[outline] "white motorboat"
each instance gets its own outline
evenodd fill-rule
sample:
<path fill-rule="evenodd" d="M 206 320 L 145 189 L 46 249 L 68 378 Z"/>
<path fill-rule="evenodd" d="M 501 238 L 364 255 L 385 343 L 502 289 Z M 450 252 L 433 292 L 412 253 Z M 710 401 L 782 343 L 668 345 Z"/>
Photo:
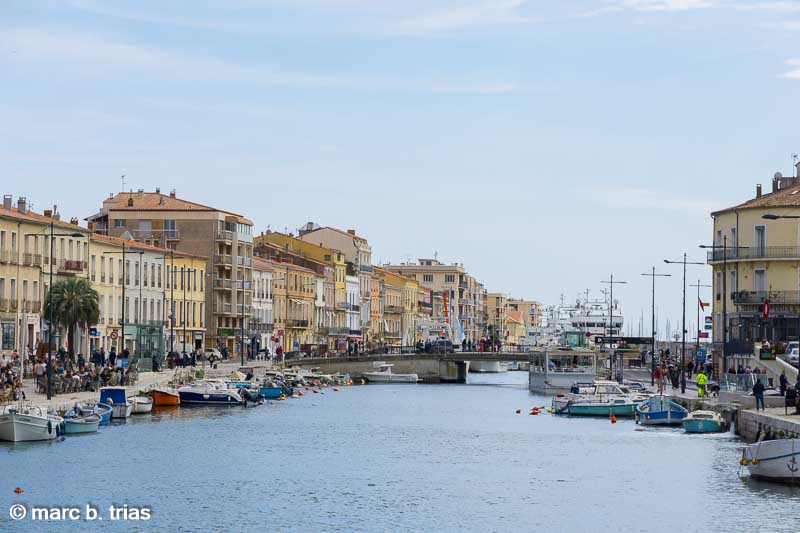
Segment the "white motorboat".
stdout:
<path fill-rule="evenodd" d="M 63 418 L 50 413 L 45 409 L 24 404 L 5 406 L 0 414 L 0 440 L 12 442 L 41 441 L 52 440 L 58 437 L 63 431 Z"/>
<path fill-rule="evenodd" d="M 151 412 L 153 405 L 153 399 L 148 396 L 135 396 L 131 398 L 133 404 L 132 414 L 145 414 Z"/>
<path fill-rule="evenodd" d="M 531 391 L 548 394 L 570 391 L 575 382 L 593 383 L 597 376 L 597 355 L 594 351 L 580 347 L 564 346 L 538 347 L 531 352 L 529 368 L 529 387 Z"/>
<path fill-rule="evenodd" d="M 752 478 L 782 483 L 800 484 L 800 462 L 798 458 L 800 454 L 800 439 L 779 439 L 758 442 L 744 448 L 740 464 L 747 467 Z"/>
<path fill-rule="evenodd" d="M 635 393 L 613 381 L 599 380 L 588 383 L 574 382 L 570 393 L 553 396 L 552 405 L 554 414 L 564 414 L 576 416 L 634 416 L 636 404 L 646 400 L 645 396 Z"/>
<path fill-rule="evenodd" d="M 418 383 L 420 380 L 417 374 L 396 374 L 392 372 L 392 364 L 381 364 L 377 371 L 363 373 L 362 376 L 368 381 L 372 383 Z"/>
<path fill-rule="evenodd" d="M 178 389 L 181 404 L 210 404 L 233 405 L 243 404 L 244 401 L 237 388 L 228 388 L 227 384 L 223 382 L 208 380 L 200 380 Z"/>

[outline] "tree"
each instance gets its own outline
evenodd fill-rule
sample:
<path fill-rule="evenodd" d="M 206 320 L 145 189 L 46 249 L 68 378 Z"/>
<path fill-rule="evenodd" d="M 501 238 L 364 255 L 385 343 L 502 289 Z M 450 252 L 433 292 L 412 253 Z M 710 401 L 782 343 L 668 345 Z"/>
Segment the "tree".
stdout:
<path fill-rule="evenodd" d="M 85 278 L 73 278 L 53 284 L 46 297 L 45 304 L 45 317 L 50 318 L 50 308 L 52 304 L 52 315 L 54 323 L 67 328 L 67 337 L 70 355 L 74 355 L 74 338 L 77 325 L 85 328 L 97 324 L 99 317 L 99 298 L 97 293 Z"/>

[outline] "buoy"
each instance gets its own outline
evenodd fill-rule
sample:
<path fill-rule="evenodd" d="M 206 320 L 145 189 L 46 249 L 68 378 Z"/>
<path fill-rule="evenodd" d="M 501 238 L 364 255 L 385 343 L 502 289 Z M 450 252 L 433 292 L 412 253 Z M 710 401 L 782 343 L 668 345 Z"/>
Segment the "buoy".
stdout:
<path fill-rule="evenodd" d="M 547 408 L 547 413 L 551 413 L 549 414 L 553 413 L 553 408 Z"/>
<path fill-rule="evenodd" d="M 332 388 L 332 391 L 337 392 L 340 390 L 337 388 Z"/>
<path fill-rule="evenodd" d="M 316 394 L 319 392 L 316 390 L 312 390 L 313 393 Z"/>
<path fill-rule="evenodd" d="M 756 465 L 759 464 L 759 460 L 757 458 L 753 458 L 755 459 L 752 459 L 751 463 L 752 465 Z"/>
<path fill-rule="evenodd" d="M 616 424 L 617 422 L 616 416 L 612 413 L 610 419 L 610 420 L 612 424 Z"/>
<path fill-rule="evenodd" d="M 17 486 L 14 490 L 14 493 L 19 494 L 23 493 L 25 491 L 22 488 L 18 487 Z"/>
<path fill-rule="evenodd" d="M 537 407 L 533 407 L 531 410 L 530 414 L 532 415 L 536 415 L 540 414 L 540 409 Z"/>
<path fill-rule="evenodd" d="M 514 412 L 517 414 L 521 414 L 521 409 L 518 409 Z"/>
<path fill-rule="evenodd" d="M 743 466 L 746 466 L 751 463 L 746 459 L 742 458 L 739 463 Z"/>
<path fill-rule="evenodd" d="M 309 387 L 305 387 L 306 392 L 307 391 L 310 390 Z"/>
<path fill-rule="evenodd" d="M 298 391 L 298 396 L 302 396 L 300 397 L 304 396 L 304 393 L 302 391 Z"/>

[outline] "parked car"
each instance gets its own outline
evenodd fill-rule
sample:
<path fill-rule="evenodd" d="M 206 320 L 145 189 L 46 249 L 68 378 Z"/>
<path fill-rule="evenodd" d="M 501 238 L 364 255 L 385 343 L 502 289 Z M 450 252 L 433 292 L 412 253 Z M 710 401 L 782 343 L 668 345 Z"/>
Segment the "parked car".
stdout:
<path fill-rule="evenodd" d="M 222 355 L 221 355 L 220 351 L 214 348 L 206 348 L 204 351 L 204 356 L 206 360 L 213 364 L 213 363 L 222 359 Z"/>
<path fill-rule="evenodd" d="M 787 354 L 786 356 L 787 362 L 797 367 L 800 362 L 800 348 L 795 347 L 790 350 L 787 349 Z"/>

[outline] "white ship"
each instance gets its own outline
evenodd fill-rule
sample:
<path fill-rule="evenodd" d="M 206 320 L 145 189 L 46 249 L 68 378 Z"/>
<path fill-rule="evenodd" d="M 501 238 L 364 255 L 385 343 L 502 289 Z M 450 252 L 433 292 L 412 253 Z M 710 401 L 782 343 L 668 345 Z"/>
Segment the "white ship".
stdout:
<path fill-rule="evenodd" d="M 560 305 L 547 307 L 543 315 L 542 324 L 528 328 L 528 345 L 532 347 L 558 346 L 564 343 L 565 338 L 570 340 L 569 345 L 593 344 L 592 337 L 609 335 L 616 336 L 621 335 L 624 319 L 617 299 L 614 303 L 611 324 L 609 324 L 609 307 L 608 300 L 588 299 L 588 290 L 585 298 L 576 298 L 574 305 L 565 303 L 565 299 L 562 294 Z"/>

